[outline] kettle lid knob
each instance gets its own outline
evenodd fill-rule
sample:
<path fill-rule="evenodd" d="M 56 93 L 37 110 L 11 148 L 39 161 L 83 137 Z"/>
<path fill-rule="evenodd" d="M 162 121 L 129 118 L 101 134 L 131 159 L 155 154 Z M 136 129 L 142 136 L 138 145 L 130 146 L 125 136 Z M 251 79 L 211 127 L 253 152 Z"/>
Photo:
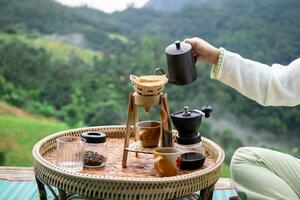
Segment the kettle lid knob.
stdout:
<path fill-rule="evenodd" d="M 181 41 L 179 40 L 177 40 L 173 43 L 175 43 L 177 49 L 181 49 L 180 48 Z"/>
<path fill-rule="evenodd" d="M 178 55 L 181 55 L 186 53 L 192 50 L 192 46 L 188 43 L 182 42 L 179 40 L 178 40 L 174 42 L 167 47 L 166 46 L 165 52 L 166 54 L 171 56 L 176 55 L 174 56 Z"/>

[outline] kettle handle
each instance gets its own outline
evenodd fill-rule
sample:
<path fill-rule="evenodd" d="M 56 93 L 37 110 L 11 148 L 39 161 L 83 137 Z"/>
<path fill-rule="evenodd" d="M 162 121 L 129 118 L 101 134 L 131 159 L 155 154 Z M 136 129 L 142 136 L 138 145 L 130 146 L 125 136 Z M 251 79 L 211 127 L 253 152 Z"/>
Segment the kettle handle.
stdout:
<path fill-rule="evenodd" d="M 197 56 L 193 56 L 193 60 L 195 64 L 197 63 L 197 59 L 198 57 Z"/>
<path fill-rule="evenodd" d="M 159 68 L 157 68 L 154 70 L 154 74 L 157 75 L 166 75 L 166 76 L 168 79 L 168 83 L 173 84 L 177 81 L 175 79 L 173 80 L 169 80 L 168 74 L 167 76 L 163 69 Z"/>
<path fill-rule="evenodd" d="M 165 75 L 166 74 L 163 69 L 159 68 L 157 68 L 154 70 L 154 74 L 157 75 Z"/>

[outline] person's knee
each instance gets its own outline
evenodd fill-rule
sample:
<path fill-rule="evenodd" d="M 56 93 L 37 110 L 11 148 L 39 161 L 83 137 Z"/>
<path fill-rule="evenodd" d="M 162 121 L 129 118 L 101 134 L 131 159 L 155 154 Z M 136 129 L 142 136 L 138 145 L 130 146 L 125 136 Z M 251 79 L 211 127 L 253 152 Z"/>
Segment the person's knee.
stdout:
<path fill-rule="evenodd" d="M 254 165 L 255 166 L 262 166 L 263 162 L 262 157 L 261 159 L 260 153 L 262 150 L 261 148 L 253 147 L 240 147 L 240 148 L 236 150 L 231 160 L 230 167 L 231 175 L 233 180 L 237 182 L 237 179 L 243 179 L 244 175 L 249 174 Z"/>
<path fill-rule="evenodd" d="M 233 176 L 237 169 L 241 169 L 242 164 L 244 166 L 248 164 L 253 164 L 254 161 L 255 163 L 255 148 L 253 147 L 239 147 L 235 152 L 231 160 L 230 167 L 230 169 Z"/>
<path fill-rule="evenodd" d="M 231 177 L 235 187 L 241 199 L 248 197 L 248 199 L 264 199 L 261 197 L 266 196 L 266 199 L 283 199 L 284 196 L 290 197 L 286 199 L 296 199 L 297 194 L 292 191 L 297 191 L 290 186 L 288 182 L 280 177 L 286 177 L 286 175 L 280 176 L 280 172 L 274 172 L 274 165 L 276 170 L 284 171 L 286 168 L 279 168 L 280 163 L 273 164 L 281 153 L 274 154 L 275 152 L 267 149 L 254 147 L 243 147 L 238 149 L 237 149 L 232 158 L 230 166 L 231 173 Z M 277 193 L 272 193 L 269 191 L 281 191 Z"/>
<path fill-rule="evenodd" d="M 247 172 L 249 164 L 249 157 L 253 156 L 251 152 L 252 152 L 252 147 L 239 147 L 235 152 L 231 160 L 230 166 L 231 176 L 231 177 L 239 196 L 239 198 L 243 200 L 248 198 L 247 197 L 246 194 L 242 191 L 240 189 L 239 185 L 244 182 L 245 176 L 244 177 L 245 172 Z"/>
<path fill-rule="evenodd" d="M 253 153 L 252 149 L 254 148 L 252 147 L 241 147 L 237 149 L 234 154 L 231 160 L 231 166 L 232 164 L 234 165 L 239 163 L 243 163 L 247 161 L 248 159 L 249 161 L 249 157 L 252 157 Z"/>

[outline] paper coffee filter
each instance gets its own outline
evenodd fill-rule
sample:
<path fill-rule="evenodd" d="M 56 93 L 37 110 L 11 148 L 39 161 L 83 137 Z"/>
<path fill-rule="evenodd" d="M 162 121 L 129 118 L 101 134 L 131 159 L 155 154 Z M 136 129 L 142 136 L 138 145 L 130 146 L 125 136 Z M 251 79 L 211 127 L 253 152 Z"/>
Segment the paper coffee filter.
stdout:
<path fill-rule="evenodd" d="M 141 76 L 139 77 L 134 75 L 130 75 L 130 79 L 134 88 L 139 94 L 149 96 L 153 95 L 157 95 L 163 91 L 165 85 L 168 81 L 166 75 L 149 75 Z"/>
<path fill-rule="evenodd" d="M 168 80 L 166 76 L 167 75 L 147 75 L 138 77 L 138 76 L 131 75 L 131 80 L 136 83 L 140 85 L 147 86 L 151 87 L 152 86 L 162 85 L 166 83 Z"/>

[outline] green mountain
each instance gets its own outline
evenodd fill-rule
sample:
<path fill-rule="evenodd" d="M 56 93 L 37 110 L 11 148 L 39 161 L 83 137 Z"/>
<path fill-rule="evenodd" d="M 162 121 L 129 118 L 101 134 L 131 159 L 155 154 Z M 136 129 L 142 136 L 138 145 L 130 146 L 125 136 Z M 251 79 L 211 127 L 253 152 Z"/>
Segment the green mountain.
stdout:
<path fill-rule="evenodd" d="M 178 12 L 168 14 L 164 14 L 140 10 L 129 10 L 116 14 L 118 21 L 126 22 L 133 29 L 137 28 L 145 34 L 158 35 L 166 35 L 174 40 L 197 36 L 205 39 L 218 46 L 223 46 L 231 50 L 236 51 L 248 57 L 269 63 L 278 62 L 286 64 L 299 55 L 299 34 L 300 28 L 299 24 L 300 12 L 299 13 L 300 3 L 296 0 L 280 0 L 276 1 L 270 0 L 263 1 L 255 0 L 248 1 L 228 0 L 222 1 L 211 1 L 199 6 L 189 6 Z"/>
<path fill-rule="evenodd" d="M 88 63 L 92 63 L 94 58 L 96 58 L 100 59 L 103 57 L 103 53 L 99 51 L 94 51 L 90 49 L 87 49 L 81 48 L 76 45 L 65 43 L 61 41 L 60 40 L 60 39 L 54 36 L 43 36 L 29 37 L 23 34 L 16 34 L 0 33 L 0 39 L 4 40 L 5 41 L 13 41 L 17 40 L 26 44 L 36 49 L 44 48 L 48 50 L 53 56 L 54 59 L 68 60 L 70 55 L 74 55 L 79 57 L 84 61 Z"/>
<path fill-rule="evenodd" d="M 181 9 L 185 6 L 190 5 L 199 5 L 203 3 L 207 2 L 207 0 L 196 0 L 198 1 L 192 0 L 179 0 L 181 1 L 175 0 L 150 0 L 150 1 L 146 3 L 144 7 L 147 8 L 149 8 L 161 11 L 170 12 L 178 11 Z"/>
<path fill-rule="evenodd" d="M 15 24 L 25 24 L 28 28 L 37 30 L 43 34 L 57 34 L 63 40 L 80 46 L 105 52 L 124 51 L 130 46 L 123 41 L 134 40 L 137 36 L 146 35 L 150 36 L 155 35 L 168 37 L 170 41 L 187 37 L 199 36 L 210 41 L 216 45 L 226 47 L 234 51 L 238 51 L 245 56 L 263 61 L 268 63 L 275 62 L 287 63 L 299 54 L 296 48 L 289 49 L 290 44 L 296 44 L 293 46 L 298 46 L 299 40 L 299 11 L 299 2 L 296 0 L 281 0 L 275 1 L 271 0 L 261 1 L 257 0 L 247 1 L 230 0 L 218 1 L 218 0 L 206 2 L 205 4 L 188 6 L 182 10 L 171 13 L 166 13 L 147 8 L 141 9 L 135 9 L 131 8 L 122 12 L 117 12 L 112 15 L 88 8 L 70 8 L 62 5 L 54 1 L 46 0 L 41 1 L 37 0 L 21 1 L 17 0 L 7 1 L 2 0 L 0 3 L 1 7 L 0 24 L 2 30 Z M 153 0 L 146 4 L 165 4 L 175 8 L 177 4 L 189 3 L 185 1 L 176 1 L 177 3 L 165 1 L 159 1 Z M 79 39 L 66 40 L 74 34 L 78 35 Z"/>
<path fill-rule="evenodd" d="M 72 8 L 64 6 L 52 0 L 45 0 L 41 1 L 37 0 L 24 1 L 14 0 L 10 1 L 0 0 L 0 7 L 1 12 L 0 17 L 0 27 L 4 30 L 10 29 L 12 25 L 18 24 L 22 24 L 30 29 L 34 29 L 44 34 L 55 34 L 68 37 L 71 34 L 77 33 L 83 37 L 86 42 L 85 46 L 95 50 L 101 49 L 106 51 L 126 48 L 122 41 L 110 37 L 109 34 L 112 33 L 124 34 L 128 35 L 131 31 L 122 24 L 109 19 L 109 15 L 102 12 L 87 8 Z"/>

